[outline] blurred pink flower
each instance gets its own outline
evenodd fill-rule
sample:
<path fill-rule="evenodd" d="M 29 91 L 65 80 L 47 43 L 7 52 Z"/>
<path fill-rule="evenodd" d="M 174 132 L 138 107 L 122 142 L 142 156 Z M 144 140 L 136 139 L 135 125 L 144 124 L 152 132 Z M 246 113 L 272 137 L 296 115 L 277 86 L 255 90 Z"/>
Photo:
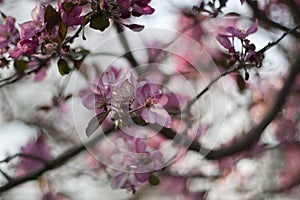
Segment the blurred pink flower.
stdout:
<path fill-rule="evenodd" d="M 34 8 L 31 13 L 32 20 L 30 21 L 25 22 L 19 25 L 21 29 L 21 39 L 28 39 L 33 37 L 44 30 L 46 26 L 46 24 L 44 21 L 44 14 L 45 12 L 44 7 L 39 5 Z"/>
<path fill-rule="evenodd" d="M 4 19 L 5 24 L 1 24 L 0 27 L 0 52 L 10 44 L 18 39 L 19 39 L 19 34 L 15 26 L 15 18 L 9 16 L 5 16 Z"/>
<path fill-rule="evenodd" d="M 16 47 L 13 50 L 9 51 L 9 54 L 11 58 L 19 58 L 20 56 L 24 54 L 27 55 L 31 55 L 35 53 L 36 53 L 37 48 L 37 44 L 34 41 L 26 39 L 23 39 L 18 42 Z"/>
<path fill-rule="evenodd" d="M 298 184 L 300 180 L 300 146 L 297 144 L 291 144 L 293 145 L 284 146 L 282 149 L 283 153 L 284 165 L 280 173 L 279 178 L 279 185 L 282 189 L 286 189 L 290 188 L 296 184 L 298 185 Z"/>
<path fill-rule="evenodd" d="M 113 154 L 112 157 L 113 164 L 113 168 L 117 170 L 113 175 L 114 178 L 111 185 L 113 189 L 125 188 L 135 192 L 135 188 L 148 180 L 152 171 L 160 170 L 163 166 L 162 155 L 159 151 L 151 151 L 147 150 L 146 140 L 139 138 L 135 138 L 127 139 L 119 138 L 118 141 L 120 151 Z"/>
<path fill-rule="evenodd" d="M 135 16 L 148 15 L 153 14 L 154 10 L 155 11 L 152 7 L 148 5 L 151 1 L 152 0 L 117 0 L 116 2 L 119 8 L 118 12 L 119 16 L 119 17 L 124 18 L 122 19 L 128 18 L 132 15 Z M 108 8 L 111 3 L 109 0 L 105 0 L 106 6 L 107 4 Z"/>
<path fill-rule="evenodd" d="M 62 2 L 59 0 L 58 3 L 58 12 L 60 13 L 62 20 L 66 26 L 72 26 L 81 25 L 83 17 L 81 16 L 80 15 L 82 11 L 82 6 L 74 4 L 70 8 L 66 9 L 65 4 L 66 3 L 72 2 L 74 0 L 65 0 Z"/>
<path fill-rule="evenodd" d="M 40 136 L 37 140 L 33 139 L 29 140 L 29 141 L 26 145 L 21 148 L 21 153 L 39 158 L 39 159 L 32 158 L 21 156 L 17 165 L 17 175 L 19 176 L 23 176 L 28 173 L 36 170 L 42 167 L 44 163 L 43 164 L 43 160 L 45 162 L 51 158 L 50 150 L 46 142 L 46 140 L 44 136 Z"/>

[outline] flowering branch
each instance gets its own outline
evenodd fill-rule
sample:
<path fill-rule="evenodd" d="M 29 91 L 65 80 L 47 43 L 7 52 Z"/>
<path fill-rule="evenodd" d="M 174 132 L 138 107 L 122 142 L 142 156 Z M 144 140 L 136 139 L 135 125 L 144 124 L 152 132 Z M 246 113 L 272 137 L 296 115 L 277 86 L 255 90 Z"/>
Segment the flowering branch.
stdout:
<path fill-rule="evenodd" d="M 90 140 L 84 144 L 81 144 L 74 147 L 61 154 L 54 159 L 49 161 L 46 163 L 44 163 L 43 167 L 28 174 L 23 177 L 12 179 L 6 184 L 4 186 L 0 187 L 0 193 L 4 192 L 28 181 L 36 179 L 42 175 L 46 172 L 54 169 L 62 165 L 68 161 L 72 158 L 84 151 L 85 151 L 87 146 L 89 147 L 94 145 L 97 141 L 101 140 L 104 136 L 109 134 L 113 132 L 115 130 L 113 126 L 112 126 L 103 131 L 103 134 L 101 134 L 91 140 Z"/>
<path fill-rule="evenodd" d="M 210 150 L 202 146 L 199 142 L 186 139 L 185 137 L 178 134 L 176 132 L 169 128 L 162 127 L 158 125 L 151 125 L 150 128 L 157 130 L 164 136 L 169 139 L 174 139 L 174 142 L 186 147 L 190 150 L 196 151 L 205 156 L 206 159 L 212 159 L 210 160 L 218 159 L 229 156 L 247 149 L 253 145 L 260 137 L 264 130 L 268 125 L 275 117 L 279 111 L 280 111 L 286 100 L 290 89 L 300 70 L 300 59 L 298 59 L 293 66 L 287 78 L 283 87 L 279 93 L 277 98 L 273 106 L 269 110 L 269 111 L 258 125 L 252 128 L 248 133 L 244 135 L 236 142 L 230 146 L 226 147 L 216 150 Z M 50 161 L 41 168 L 21 178 L 13 179 L 6 184 L 0 188 L 0 193 L 1 193 L 28 181 L 33 180 L 40 176 L 44 173 L 62 165 L 63 164 L 86 149 L 86 146 L 91 146 L 101 139 L 105 135 L 110 134 L 114 129 L 114 127 L 110 127 L 102 134 L 98 136 L 93 140 L 91 140 L 85 145 L 82 144 L 78 146 L 74 147 L 62 154 L 56 158 Z"/>
<path fill-rule="evenodd" d="M 233 67 L 224 72 L 211 81 L 201 92 L 188 103 L 186 107 L 186 111 L 189 111 L 192 105 L 203 95 L 210 89 L 213 84 L 214 84 L 220 79 L 225 76 L 229 74 L 237 71 L 241 69 L 242 66 L 237 66 L 239 67 Z M 257 52 L 257 53 L 262 54 L 266 52 L 268 50 L 276 45 L 289 34 L 291 34 L 295 32 L 296 30 L 300 28 L 300 25 L 298 25 L 284 33 L 282 35 L 280 38 L 273 42 L 268 43 L 267 45 L 258 51 Z"/>
<path fill-rule="evenodd" d="M 254 12 L 254 16 L 258 18 L 259 20 L 264 22 L 272 26 L 287 32 L 291 30 L 285 26 L 274 21 L 268 18 L 267 15 L 258 8 L 257 1 L 247 0 L 246 0 L 247 4 L 251 7 Z M 294 32 L 291 34 L 298 38 L 300 38 L 300 33 L 298 32 Z"/>

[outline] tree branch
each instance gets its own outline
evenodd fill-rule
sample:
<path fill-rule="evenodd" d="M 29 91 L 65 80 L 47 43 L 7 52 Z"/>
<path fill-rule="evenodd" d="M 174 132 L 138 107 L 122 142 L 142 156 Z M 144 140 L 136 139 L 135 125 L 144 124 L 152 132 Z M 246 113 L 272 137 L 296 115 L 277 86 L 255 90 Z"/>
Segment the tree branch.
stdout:
<path fill-rule="evenodd" d="M 139 64 L 138 63 L 131 52 L 129 45 L 124 33 L 123 28 L 119 23 L 115 23 L 116 28 L 118 33 L 120 34 L 118 35 L 121 43 L 123 46 L 125 50 L 125 54 L 124 56 L 129 62 L 132 66 L 133 68 L 138 67 Z"/>
<path fill-rule="evenodd" d="M 268 18 L 267 15 L 258 8 L 257 1 L 250 0 L 246 0 L 247 4 L 251 7 L 254 13 L 254 16 L 258 18 L 261 22 L 262 21 L 267 24 L 271 26 L 275 27 L 284 31 L 288 32 L 290 29 Z M 300 33 L 298 32 L 294 32 L 291 34 L 298 38 L 300 38 Z"/>
<path fill-rule="evenodd" d="M 68 161 L 72 158 L 79 154 L 83 151 L 86 150 L 86 146 L 93 146 L 97 141 L 101 140 L 104 136 L 109 134 L 115 130 L 113 125 L 102 132 L 104 133 L 99 135 L 98 136 L 84 144 L 80 144 L 68 150 L 54 159 L 46 163 L 43 167 L 28 174 L 23 177 L 12 179 L 8 183 L 1 187 L 0 188 L 0 193 L 4 192 L 17 186 L 31 180 L 34 180 L 46 172 L 54 169 L 60 166 Z"/>
<path fill-rule="evenodd" d="M 202 146 L 199 142 L 190 140 L 170 129 L 162 127 L 158 125 L 154 125 L 148 126 L 152 129 L 159 132 L 165 137 L 172 140 L 176 143 L 186 147 L 190 150 L 196 151 L 203 155 L 206 159 L 213 160 L 218 159 L 238 153 L 249 148 L 257 142 L 265 129 L 276 116 L 277 114 L 282 108 L 287 98 L 290 89 L 299 73 L 300 69 L 300 59 L 299 57 L 293 66 L 287 78 L 283 87 L 278 94 L 275 102 L 260 123 L 248 131 L 248 133 L 242 136 L 234 143 L 230 146 L 218 149 L 219 150 L 210 150 Z"/>

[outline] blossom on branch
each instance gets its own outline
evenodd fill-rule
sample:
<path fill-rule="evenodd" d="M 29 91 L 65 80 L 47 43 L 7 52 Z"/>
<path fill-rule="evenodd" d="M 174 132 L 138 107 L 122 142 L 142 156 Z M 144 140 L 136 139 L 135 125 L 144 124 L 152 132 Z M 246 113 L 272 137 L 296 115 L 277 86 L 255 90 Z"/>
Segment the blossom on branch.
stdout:
<path fill-rule="evenodd" d="M 0 53 L 1 53 L 5 52 L 9 45 L 19 39 L 19 34 L 15 26 L 15 18 L 8 16 L 4 16 L 4 14 L 2 14 L 2 18 L 3 18 L 5 23 L 4 24 L 0 24 Z"/>
<path fill-rule="evenodd" d="M 255 44 L 251 43 L 249 39 L 247 39 L 248 36 L 258 31 L 258 20 L 256 20 L 254 24 L 247 29 L 246 31 L 244 30 L 238 29 L 234 27 L 227 27 L 226 30 L 227 34 L 220 34 L 216 37 L 218 41 L 228 52 L 231 56 L 230 62 L 233 63 L 238 63 L 239 67 L 240 68 L 244 68 L 246 71 L 246 68 L 255 67 L 261 67 L 264 56 L 263 57 L 263 52 L 258 52 L 257 53 Z M 238 48 L 235 43 L 235 39 L 236 39 L 240 41 L 242 46 L 241 46 L 240 50 L 236 49 Z M 247 77 L 246 75 L 246 79 L 248 79 Z"/>
<path fill-rule="evenodd" d="M 135 194 L 135 188 L 145 182 L 149 179 L 153 171 L 161 170 L 163 166 L 162 154 L 158 151 L 148 151 L 145 139 L 139 138 L 132 138 L 128 139 L 119 138 L 117 140 L 120 151 L 115 153 L 112 155 L 113 167 L 119 171 L 113 171 L 113 181 L 111 185 L 113 189 L 117 189 L 124 188 L 133 191 Z"/>
<path fill-rule="evenodd" d="M 80 95 L 82 98 L 82 102 L 85 107 L 91 110 L 94 110 L 97 117 L 91 120 L 86 131 L 88 136 L 91 135 L 90 130 L 95 131 L 98 126 L 104 121 L 103 117 L 106 118 L 109 112 L 114 113 L 113 120 L 116 126 L 127 126 L 131 118 L 138 118 L 144 122 L 142 123 L 158 124 L 164 127 L 170 128 L 172 123 L 171 117 L 165 107 L 171 106 L 173 105 L 168 105 L 168 99 L 167 92 L 165 95 L 159 85 L 148 81 L 143 81 L 139 82 L 130 72 L 125 73 L 113 67 L 109 67 L 101 76 L 98 83 L 91 84 L 89 88 L 81 91 Z"/>
<path fill-rule="evenodd" d="M 79 4 L 75 2 L 73 3 L 74 0 L 65 0 L 63 3 L 59 0 L 58 3 L 58 12 L 60 13 L 62 20 L 66 26 L 72 26 L 81 25 L 83 17 L 81 15 L 80 17 L 82 10 L 82 6 L 76 4 Z"/>

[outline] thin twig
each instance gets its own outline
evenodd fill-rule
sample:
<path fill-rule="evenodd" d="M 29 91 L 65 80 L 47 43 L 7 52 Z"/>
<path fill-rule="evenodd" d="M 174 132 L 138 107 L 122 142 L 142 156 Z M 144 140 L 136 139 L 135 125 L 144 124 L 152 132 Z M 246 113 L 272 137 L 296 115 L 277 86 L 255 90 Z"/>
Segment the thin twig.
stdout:
<path fill-rule="evenodd" d="M 256 143 L 265 129 L 271 122 L 276 116 L 283 106 L 287 98 L 290 89 L 299 73 L 300 69 L 300 59 L 299 57 L 293 66 L 287 78 L 283 87 L 278 94 L 275 102 L 261 121 L 261 122 L 248 131 L 248 133 L 239 138 L 237 141 L 230 146 L 218 149 L 219 150 L 211 150 L 202 146 L 199 142 L 188 139 L 181 135 L 176 133 L 174 130 L 157 125 L 153 125 L 147 126 L 150 128 L 160 133 L 168 139 L 172 140 L 176 143 L 186 147 L 190 150 L 198 152 L 202 155 L 207 159 L 213 160 L 218 159 L 238 153 L 249 148 Z"/>
<path fill-rule="evenodd" d="M 86 147 L 90 147 L 94 145 L 97 141 L 101 140 L 104 136 L 109 134 L 115 130 L 114 126 L 112 126 L 103 131 L 103 134 L 98 135 L 97 137 L 93 138 L 84 144 L 80 144 L 70 149 L 58 156 L 54 159 L 49 161 L 42 167 L 24 176 L 25 177 L 17 178 L 13 179 L 6 184 L 4 186 L 0 187 L 0 193 L 4 192 L 17 186 L 31 180 L 34 180 L 46 172 L 54 169 L 62 165 L 80 153 L 86 150 Z"/>
<path fill-rule="evenodd" d="M 272 47 L 276 45 L 289 34 L 293 33 L 294 32 L 298 29 L 300 28 L 300 24 L 294 27 L 295 28 L 288 30 L 290 31 L 287 31 L 283 34 L 282 35 L 280 38 L 273 42 L 268 43 L 265 47 L 258 51 L 257 53 L 263 53 Z"/>
<path fill-rule="evenodd" d="M 190 101 L 189 102 L 187 105 L 187 109 L 185 110 L 190 110 L 191 106 L 202 96 L 210 89 L 212 85 L 216 83 L 218 80 L 227 75 L 233 72 L 235 72 L 240 68 L 234 67 L 233 67 L 229 69 L 218 76 L 209 83 L 199 94 Z"/>
<path fill-rule="evenodd" d="M 139 64 L 138 63 L 134 57 L 132 53 L 128 42 L 126 38 L 124 33 L 123 28 L 119 23 L 115 23 L 115 26 L 117 30 L 120 41 L 124 48 L 126 53 L 125 53 L 124 57 L 129 61 L 133 68 L 139 67 L 138 66 Z"/>
<path fill-rule="evenodd" d="M 17 154 L 10 156 L 0 161 L 0 163 L 7 163 L 11 161 L 13 159 L 17 157 L 21 157 L 31 159 L 31 160 L 35 160 L 41 162 L 45 164 L 48 162 L 42 158 L 39 157 L 34 155 L 22 153 L 17 153 Z"/>
<path fill-rule="evenodd" d="M 10 176 L 1 169 L 0 168 L 0 173 L 5 177 L 7 181 L 11 181 L 12 179 Z"/>
<path fill-rule="evenodd" d="M 291 30 L 289 28 L 284 26 L 284 25 L 278 23 L 268 18 L 265 12 L 261 11 L 258 6 L 257 1 L 250 0 L 246 0 L 247 4 L 251 7 L 254 13 L 254 17 L 258 19 L 263 22 L 264 22 L 269 25 L 282 30 L 287 32 L 287 31 Z M 300 38 L 300 33 L 295 31 L 291 34 L 298 38 Z"/>

